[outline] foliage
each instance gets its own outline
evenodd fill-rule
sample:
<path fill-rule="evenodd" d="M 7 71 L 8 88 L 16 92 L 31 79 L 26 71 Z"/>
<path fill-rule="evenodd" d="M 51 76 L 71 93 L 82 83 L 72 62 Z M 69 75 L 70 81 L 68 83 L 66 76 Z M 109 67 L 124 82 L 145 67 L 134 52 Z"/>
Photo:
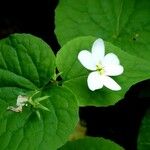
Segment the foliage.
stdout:
<path fill-rule="evenodd" d="M 88 137 L 81 139 L 75 141 L 69 142 L 59 149 L 60 150 L 76 150 L 78 149 L 83 150 L 87 149 L 85 150 L 100 150 L 98 149 L 105 150 L 109 149 L 112 150 L 123 150 L 123 148 L 113 142 L 112 141 L 101 138 L 97 138 Z"/>
<path fill-rule="evenodd" d="M 54 54 L 49 45 L 39 38 L 29 34 L 13 34 L 0 41 L 0 123 L 0 144 L 1 150 L 7 149 L 18 150 L 45 150 L 49 149 L 53 150 L 60 149 L 84 149 L 91 150 L 102 149 L 122 150 L 120 146 L 109 140 L 98 138 L 87 137 L 74 141 L 68 141 L 69 136 L 72 134 L 79 120 L 79 116 L 78 111 L 80 106 L 84 106 L 93 105 L 98 107 L 103 106 L 107 107 L 115 104 L 122 99 L 131 86 L 139 82 L 150 78 L 150 64 L 149 60 L 150 52 L 150 41 L 149 37 L 150 33 L 150 16 L 150 4 L 148 0 L 104 0 L 60 0 L 56 12 L 55 21 L 56 27 L 55 32 L 61 47 L 56 56 Z M 124 70 L 123 74 L 116 77 L 111 77 L 123 88 L 119 91 L 112 91 L 104 87 L 104 88 L 94 91 L 89 90 L 87 84 L 87 79 L 90 72 L 82 66 L 78 59 L 78 55 L 80 51 L 85 50 L 91 51 L 93 42 L 99 38 L 104 39 L 106 53 L 113 53 L 117 55 Z M 149 130 L 150 132 L 149 110 L 145 116 L 140 129 L 138 141 L 138 150 L 147 150 L 150 148 L 149 143 Z M 18 96 L 25 98 L 25 101 L 20 100 L 18 105 Z"/>

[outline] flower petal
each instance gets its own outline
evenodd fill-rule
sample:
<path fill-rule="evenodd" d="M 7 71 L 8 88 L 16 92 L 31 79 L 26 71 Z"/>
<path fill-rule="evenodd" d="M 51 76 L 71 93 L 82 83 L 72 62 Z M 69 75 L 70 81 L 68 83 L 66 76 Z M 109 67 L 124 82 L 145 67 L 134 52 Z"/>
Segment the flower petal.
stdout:
<path fill-rule="evenodd" d="M 87 80 L 89 89 L 92 91 L 94 91 L 98 89 L 100 89 L 104 86 L 103 85 L 101 81 L 101 78 L 99 72 L 95 71 L 95 72 L 90 73 Z"/>
<path fill-rule="evenodd" d="M 25 105 L 25 104 L 28 100 L 27 96 L 18 95 L 20 96 L 17 97 L 17 103 L 16 104 L 17 106 L 21 106 L 21 107 Z"/>
<path fill-rule="evenodd" d="M 86 68 L 90 70 L 96 70 L 96 66 L 93 62 L 92 55 L 89 51 L 85 50 L 83 50 L 79 52 L 78 57 L 79 60 L 82 65 Z"/>
<path fill-rule="evenodd" d="M 110 66 L 106 66 L 104 67 L 105 73 L 105 75 L 112 76 L 116 76 L 122 74 L 124 70 L 123 66 L 119 65 L 108 65 Z"/>
<path fill-rule="evenodd" d="M 100 39 L 98 39 L 93 43 L 92 50 L 92 56 L 95 63 L 96 64 L 97 64 L 101 63 L 104 58 L 105 51 L 104 42 L 103 40 L 99 38 Z"/>
<path fill-rule="evenodd" d="M 112 90 L 115 91 L 121 90 L 121 88 L 113 79 L 108 76 L 103 76 L 105 75 L 101 76 L 101 80 L 103 83 L 103 85 Z"/>
<path fill-rule="evenodd" d="M 104 65 L 108 65 L 112 64 L 115 65 L 119 65 L 120 63 L 119 58 L 117 57 L 118 56 L 113 53 L 109 53 L 107 54 L 106 54 L 102 63 Z"/>

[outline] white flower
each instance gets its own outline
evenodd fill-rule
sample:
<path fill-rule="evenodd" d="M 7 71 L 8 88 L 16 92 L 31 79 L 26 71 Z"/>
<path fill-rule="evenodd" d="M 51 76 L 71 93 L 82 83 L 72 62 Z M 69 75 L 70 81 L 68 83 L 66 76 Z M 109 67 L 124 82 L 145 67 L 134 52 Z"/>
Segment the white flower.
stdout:
<path fill-rule="evenodd" d="M 116 76 L 122 74 L 124 69 L 123 70 L 123 66 L 120 65 L 120 62 L 118 58 L 115 54 L 111 53 L 109 53 L 105 55 L 105 48 L 104 43 L 102 39 L 98 39 L 93 43 L 92 50 L 90 53 L 88 50 L 83 50 L 79 52 L 78 57 L 79 60 L 82 65 L 89 70 L 94 71 L 89 74 L 87 81 L 89 89 L 93 91 L 99 89 L 100 89 L 104 86 L 112 90 L 117 91 L 121 89 L 121 87 L 109 76 Z"/>
<path fill-rule="evenodd" d="M 8 110 L 10 110 L 14 112 L 22 112 L 22 107 L 27 104 L 25 103 L 28 101 L 28 97 L 20 95 L 17 97 L 16 107 L 12 106 L 8 106 L 7 109 Z"/>
<path fill-rule="evenodd" d="M 23 107 L 26 103 L 28 101 L 28 97 L 26 96 L 19 95 L 17 98 L 17 101 L 16 106 L 20 106 Z"/>

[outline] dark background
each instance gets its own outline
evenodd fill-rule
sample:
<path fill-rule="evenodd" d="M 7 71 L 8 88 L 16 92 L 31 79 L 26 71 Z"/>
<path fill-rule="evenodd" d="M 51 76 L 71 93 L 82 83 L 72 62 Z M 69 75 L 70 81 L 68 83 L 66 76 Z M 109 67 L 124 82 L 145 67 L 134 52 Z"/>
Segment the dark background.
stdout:
<path fill-rule="evenodd" d="M 149 96 L 141 96 L 144 91 L 149 89 L 150 85 L 150 81 L 144 81 L 135 85 L 129 90 L 125 96 L 126 97 L 116 104 L 117 105 L 106 107 L 84 107 L 80 108 L 80 118 L 86 122 L 87 128 L 87 135 L 94 136 L 101 136 L 112 140 L 124 147 L 127 150 L 136 150 L 137 140 L 139 128 L 142 119 L 146 110 L 150 105 Z M 29 33 L 34 35 L 40 37 L 49 44 L 55 53 L 61 48 L 54 33 L 55 24 L 54 23 L 54 11 L 58 3 L 58 0 L 0 0 L 0 39 L 4 38 L 13 33 Z"/>

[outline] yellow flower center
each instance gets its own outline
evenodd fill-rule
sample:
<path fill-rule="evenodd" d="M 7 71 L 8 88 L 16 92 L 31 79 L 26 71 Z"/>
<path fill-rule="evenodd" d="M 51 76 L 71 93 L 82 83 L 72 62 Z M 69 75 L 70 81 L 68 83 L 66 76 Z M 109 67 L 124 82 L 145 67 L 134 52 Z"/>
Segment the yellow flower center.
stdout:
<path fill-rule="evenodd" d="M 103 75 L 105 71 L 104 70 L 103 66 L 99 64 L 97 65 L 96 66 L 96 70 L 101 74 L 99 75 Z"/>

